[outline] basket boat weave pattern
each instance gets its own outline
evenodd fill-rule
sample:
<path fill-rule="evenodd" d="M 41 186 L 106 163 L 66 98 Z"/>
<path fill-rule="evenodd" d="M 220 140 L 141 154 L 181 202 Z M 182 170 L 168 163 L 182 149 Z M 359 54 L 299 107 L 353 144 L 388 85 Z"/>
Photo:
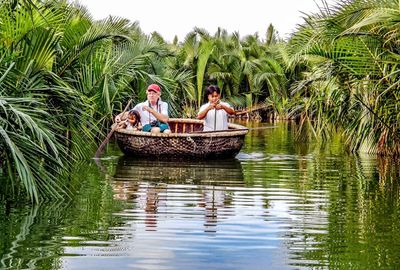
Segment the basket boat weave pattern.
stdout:
<path fill-rule="evenodd" d="M 238 153 L 243 145 L 245 136 L 248 131 L 245 127 L 233 124 L 229 124 L 230 131 L 226 132 L 201 132 L 203 125 L 203 121 L 191 119 L 170 119 L 169 123 L 172 133 L 170 134 L 155 134 L 137 131 L 122 130 L 120 129 L 115 132 L 115 136 L 118 144 L 121 149 L 126 155 L 133 156 L 161 157 L 180 158 L 210 158 L 233 157 Z"/>

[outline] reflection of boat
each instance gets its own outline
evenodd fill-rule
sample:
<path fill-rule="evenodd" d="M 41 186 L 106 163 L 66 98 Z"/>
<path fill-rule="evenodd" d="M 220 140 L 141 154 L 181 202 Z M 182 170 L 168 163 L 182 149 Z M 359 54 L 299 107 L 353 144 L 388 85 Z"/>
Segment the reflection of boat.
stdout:
<path fill-rule="evenodd" d="M 124 129 L 119 129 L 115 131 L 115 137 L 120 148 L 126 155 L 133 156 L 146 156 L 176 158 L 217 158 L 234 157 L 240 150 L 243 145 L 245 136 L 248 132 L 247 128 L 240 125 L 228 123 L 229 130 L 217 131 L 203 132 L 203 121 L 192 119 L 170 119 L 169 123 L 172 134 L 156 134 L 145 132 L 128 130 Z"/>
<path fill-rule="evenodd" d="M 199 215 L 202 216 L 205 232 L 217 232 L 217 221 L 225 219 L 232 215 L 233 193 L 244 186 L 243 174 L 240 161 L 235 159 L 226 159 L 215 161 L 195 160 L 180 161 L 140 159 L 126 156 L 122 156 L 118 161 L 111 183 L 115 200 L 130 202 L 132 209 L 124 210 L 121 215 L 128 214 L 130 219 L 135 221 L 135 231 L 143 224 L 146 231 L 156 231 L 160 221 L 167 221 L 176 215 L 178 220 L 188 217 L 186 211 L 190 211 L 190 220 Z"/>
<path fill-rule="evenodd" d="M 151 181 L 168 183 L 206 185 L 221 186 L 244 186 L 243 173 L 241 164 L 239 160 L 235 159 L 212 160 L 208 161 L 205 160 L 197 161 L 190 160 L 186 161 L 180 160 L 180 162 L 164 160 L 159 160 L 141 159 L 123 156 L 118 161 L 116 171 L 113 177 L 115 181 Z"/>

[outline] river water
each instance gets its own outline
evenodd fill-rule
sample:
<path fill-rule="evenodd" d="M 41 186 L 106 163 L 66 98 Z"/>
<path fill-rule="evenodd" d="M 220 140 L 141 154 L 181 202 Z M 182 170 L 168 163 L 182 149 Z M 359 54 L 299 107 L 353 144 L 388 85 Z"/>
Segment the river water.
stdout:
<path fill-rule="evenodd" d="M 92 160 L 80 164 L 71 174 L 71 186 L 76 187 L 76 195 L 69 201 L 43 203 L 37 206 L 2 206 L 0 210 L 0 269 L 380 269 L 400 269 L 400 209 L 399 166 L 394 160 L 378 159 L 373 155 L 347 153 L 337 135 L 324 144 L 313 141 L 295 141 L 295 130 L 290 123 L 266 124 L 247 123 L 258 127 L 247 135 L 244 147 L 235 159 L 212 161 L 163 161 L 126 158 L 112 144 L 103 156 L 100 166 Z"/>

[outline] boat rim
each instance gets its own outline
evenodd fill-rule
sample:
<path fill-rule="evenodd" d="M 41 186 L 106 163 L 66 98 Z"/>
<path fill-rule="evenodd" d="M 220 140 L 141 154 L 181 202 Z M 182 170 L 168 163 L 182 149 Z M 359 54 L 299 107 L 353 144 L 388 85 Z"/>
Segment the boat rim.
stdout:
<path fill-rule="evenodd" d="M 139 131 L 129 130 L 121 128 L 114 131 L 116 132 L 129 135 L 132 135 L 146 137 L 232 137 L 247 134 L 249 130 L 247 127 L 237 124 L 232 123 L 228 123 L 228 130 L 214 131 L 199 131 L 188 133 L 171 133 L 167 134 L 161 133 L 155 133 Z M 197 123 L 202 124 L 205 122 L 202 120 L 193 119 L 177 118 L 170 118 L 168 122 L 176 122 L 193 123 Z M 117 124 L 113 124 L 112 128 L 113 127 Z"/>

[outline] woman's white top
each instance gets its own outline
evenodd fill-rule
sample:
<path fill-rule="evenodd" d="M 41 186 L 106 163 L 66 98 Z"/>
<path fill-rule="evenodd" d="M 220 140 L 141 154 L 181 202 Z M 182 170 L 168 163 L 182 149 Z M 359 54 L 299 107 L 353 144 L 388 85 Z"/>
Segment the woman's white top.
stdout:
<path fill-rule="evenodd" d="M 204 120 L 204 127 L 203 131 L 225 130 L 229 129 L 228 128 L 228 116 L 227 112 L 223 109 L 218 110 L 214 109 L 208 111 L 206 117 L 202 120 Z M 199 114 L 207 108 L 210 104 L 210 102 L 208 102 L 200 107 Z M 231 107 L 228 103 L 224 102 L 220 102 L 220 104 L 225 106 L 227 107 Z M 214 126 L 215 124 L 215 128 L 214 130 Z"/>

